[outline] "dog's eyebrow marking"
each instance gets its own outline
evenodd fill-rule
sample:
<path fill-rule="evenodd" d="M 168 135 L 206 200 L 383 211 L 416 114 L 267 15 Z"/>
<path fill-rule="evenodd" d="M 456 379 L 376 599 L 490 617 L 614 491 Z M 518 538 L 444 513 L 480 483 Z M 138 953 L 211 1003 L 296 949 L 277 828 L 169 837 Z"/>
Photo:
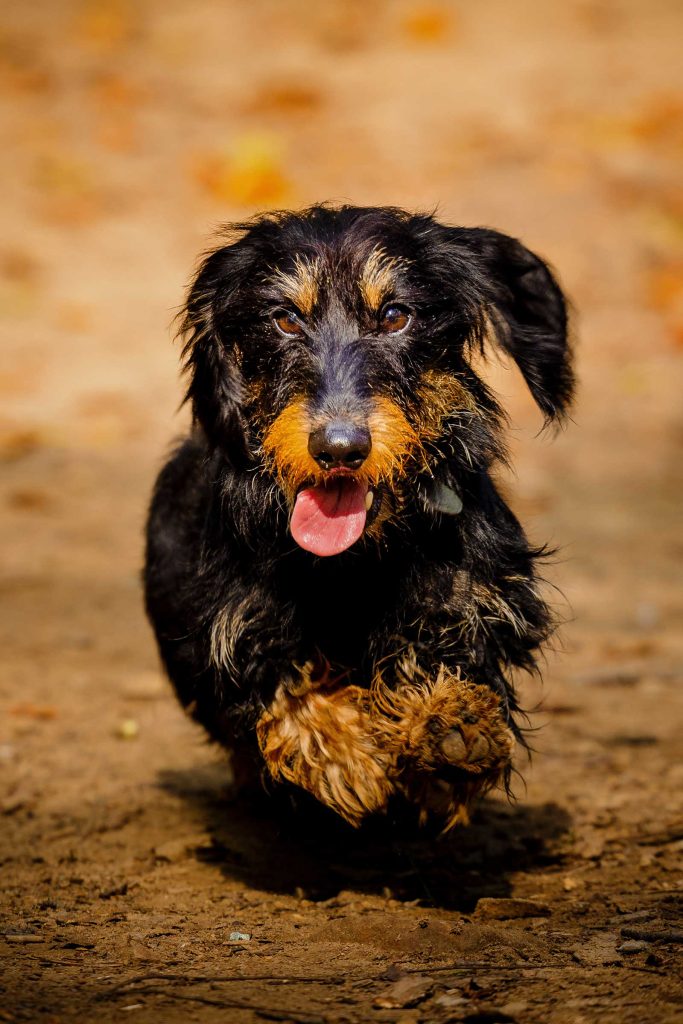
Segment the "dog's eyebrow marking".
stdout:
<path fill-rule="evenodd" d="M 295 304 L 299 311 L 305 315 L 311 314 L 318 300 L 318 285 L 321 267 L 319 258 L 309 259 L 296 254 L 293 269 L 288 272 L 278 269 L 274 274 L 273 282 L 282 292 L 285 297 Z"/>
<path fill-rule="evenodd" d="M 359 284 L 360 290 L 364 300 L 371 309 L 378 310 L 386 296 L 394 289 L 396 284 L 395 271 L 404 260 L 394 257 L 389 257 L 384 249 L 380 246 L 376 246 L 372 251 L 365 264 L 361 273 Z"/>

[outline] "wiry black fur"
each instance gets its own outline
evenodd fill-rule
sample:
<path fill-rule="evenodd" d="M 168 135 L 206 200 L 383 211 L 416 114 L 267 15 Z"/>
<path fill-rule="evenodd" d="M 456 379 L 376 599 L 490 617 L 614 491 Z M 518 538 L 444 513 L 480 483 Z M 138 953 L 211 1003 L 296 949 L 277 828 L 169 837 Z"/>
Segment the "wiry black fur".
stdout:
<path fill-rule="evenodd" d="M 147 537 L 146 600 L 163 661 L 181 700 L 215 739 L 229 744 L 252 735 L 253 725 L 279 683 L 293 676 L 293 668 L 320 653 L 335 666 L 351 668 L 353 682 L 367 685 L 381 662 L 387 678 L 401 653 L 412 647 L 426 670 L 445 662 L 474 682 L 495 688 L 514 726 L 516 703 L 509 670 L 534 668 L 536 652 L 552 631 L 551 613 L 537 591 L 534 565 L 537 555 L 491 480 L 490 468 L 505 455 L 499 435 L 503 416 L 494 396 L 469 365 L 468 354 L 493 334 L 504 351 L 515 359 L 547 420 L 563 418 L 573 386 L 564 296 L 547 266 L 517 241 L 491 230 L 443 227 L 431 217 L 388 208 L 316 207 L 303 212 L 270 214 L 237 228 L 232 238 L 205 258 L 190 291 L 182 326 L 195 428 L 160 473 L 151 506 Z M 330 389 L 353 389 L 358 402 L 385 390 L 410 415 L 421 373 L 432 366 L 459 375 L 483 415 L 455 414 L 429 448 L 433 474 L 455 486 L 464 504 L 460 516 L 434 514 L 424 496 L 429 480 L 406 481 L 401 514 L 385 523 L 380 543 L 362 540 L 337 557 L 318 559 L 297 546 L 288 531 L 288 505 L 260 455 L 261 428 L 254 415 L 249 383 L 266 380 L 273 416 L 301 391 L 324 400 Z M 307 347 L 278 336 L 269 321 L 278 303 L 272 284 L 274 268 L 290 269 L 295 254 L 323 257 L 333 269 L 333 288 L 341 299 Z M 357 299 L 356 261 L 379 243 L 389 256 L 407 258 L 396 299 L 415 311 L 414 324 L 401 338 L 379 338 Z M 215 615 L 224 608 L 236 625 L 230 659 L 219 672 L 209 660 L 210 632 Z M 486 602 L 491 593 L 500 594 L 509 616 Z"/>

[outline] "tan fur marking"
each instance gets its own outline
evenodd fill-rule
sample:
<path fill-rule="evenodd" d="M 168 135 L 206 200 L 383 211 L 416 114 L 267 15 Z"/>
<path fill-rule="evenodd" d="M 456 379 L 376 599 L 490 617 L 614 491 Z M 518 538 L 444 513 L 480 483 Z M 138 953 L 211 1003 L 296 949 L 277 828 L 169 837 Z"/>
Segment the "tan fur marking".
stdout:
<path fill-rule="evenodd" d="M 368 307 L 373 310 L 379 310 L 384 300 L 395 288 L 395 271 L 402 261 L 396 258 L 390 258 L 381 247 L 376 247 L 372 251 L 363 268 L 359 282 L 359 287 L 364 300 Z"/>
<path fill-rule="evenodd" d="M 374 398 L 372 411 L 367 419 L 372 441 L 372 448 L 369 456 L 360 471 L 369 481 L 371 485 L 383 480 L 387 481 L 403 475 L 407 460 L 421 452 L 419 438 L 402 411 L 393 401 L 384 397 Z"/>
<path fill-rule="evenodd" d="M 230 629 L 230 610 L 224 607 L 216 615 L 211 626 L 210 641 L 210 660 L 214 667 L 218 668 L 231 666 L 232 660 L 232 638 Z"/>
<path fill-rule="evenodd" d="M 466 607 L 466 613 L 460 623 L 462 635 L 472 640 L 476 637 L 488 632 L 489 624 L 503 622 L 509 624 L 517 636 L 524 636 L 528 630 L 528 624 L 520 612 L 505 601 L 498 589 L 492 586 L 473 581 L 470 585 L 470 600 Z M 531 586 L 529 580 L 520 581 Z"/>
<path fill-rule="evenodd" d="M 267 465 L 277 476 L 284 491 L 291 498 L 302 483 L 311 478 L 318 479 L 321 475 L 320 469 L 308 451 L 308 441 L 312 428 L 312 424 L 306 403 L 302 400 L 295 400 L 278 415 L 267 430 L 263 440 L 263 449 Z"/>
<path fill-rule="evenodd" d="M 219 670 L 226 668 L 234 674 L 235 670 L 234 659 L 237 642 L 246 631 L 258 632 L 260 621 L 264 618 L 262 608 L 249 597 L 219 610 L 213 620 L 210 635 L 210 661 Z"/>
<path fill-rule="evenodd" d="M 262 443 L 267 465 L 274 471 L 290 500 L 301 485 L 307 482 L 319 483 L 328 478 L 308 453 L 309 436 L 314 426 L 305 401 L 300 399 L 294 401 L 279 414 L 267 430 Z M 389 482 L 403 475 L 408 460 L 422 454 L 418 436 L 398 406 L 388 398 L 375 398 L 368 422 L 373 447 L 365 463 L 354 475 L 357 479 L 367 482 L 370 487 L 382 481 Z"/>
<path fill-rule="evenodd" d="M 355 826 L 366 814 L 383 810 L 392 791 L 390 753 L 382 751 L 375 742 L 372 725 L 367 713 L 368 693 L 357 686 L 347 685 L 334 689 L 322 683 L 315 685 L 311 679 L 312 666 L 308 664 L 300 669 L 302 680 L 295 695 L 280 684 L 273 700 L 256 724 L 257 739 L 268 769 L 274 779 L 286 780 L 303 788 Z"/>
<path fill-rule="evenodd" d="M 383 490 L 380 494 L 380 504 L 370 525 L 366 528 L 365 536 L 371 538 L 381 544 L 384 524 L 392 518 L 398 517 L 407 502 L 407 496 L 400 484 L 393 484 L 391 491 Z"/>
<path fill-rule="evenodd" d="M 454 416 L 463 411 L 469 414 L 476 414 L 477 410 L 476 403 L 473 396 L 457 377 L 445 371 L 433 369 L 424 374 L 417 388 L 417 402 L 416 423 L 417 431 L 423 441 L 435 440 L 442 434 L 444 421 L 450 416 Z"/>
<path fill-rule="evenodd" d="M 307 316 L 311 314 L 318 300 L 318 292 L 321 264 L 318 259 L 309 259 L 296 255 L 293 270 L 288 272 L 278 269 L 274 277 L 274 283 L 281 289 L 283 296 L 291 301 L 301 313 Z"/>

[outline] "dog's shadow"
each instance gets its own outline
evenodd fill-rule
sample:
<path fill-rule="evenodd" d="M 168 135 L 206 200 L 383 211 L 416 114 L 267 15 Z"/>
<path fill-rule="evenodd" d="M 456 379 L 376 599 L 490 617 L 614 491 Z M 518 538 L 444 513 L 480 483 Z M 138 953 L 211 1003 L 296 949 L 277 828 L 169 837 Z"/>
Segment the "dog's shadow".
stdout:
<path fill-rule="evenodd" d="M 430 828 L 418 828 L 414 822 L 392 815 L 371 821 L 355 830 L 315 801 L 283 790 L 278 796 L 255 793 L 234 800 L 227 795 L 228 772 L 225 764 L 180 771 L 168 770 L 160 774 L 159 786 L 187 801 L 212 840 L 194 850 L 197 858 L 214 863 L 224 874 L 256 889 L 302 896 L 312 900 L 326 900 L 348 890 L 470 912 L 482 896 L 509 896 L 511 875 L 562 862 L 562 841 L 572 824 L 568 813 L 557 804 L 531 805 L 494 797 L 484 800 L 474 814 L 470 827 L 457 827 L 445 836 Z"/>

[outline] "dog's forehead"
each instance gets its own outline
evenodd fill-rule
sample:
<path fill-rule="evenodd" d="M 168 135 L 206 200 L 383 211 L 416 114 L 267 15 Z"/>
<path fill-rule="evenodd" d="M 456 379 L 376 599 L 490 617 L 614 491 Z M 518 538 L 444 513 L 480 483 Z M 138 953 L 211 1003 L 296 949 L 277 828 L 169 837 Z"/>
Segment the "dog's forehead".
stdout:
<path fill-rule="evenodd" d="M 269 234 L 267 287 L 307 315 L 334 298 L 354 307 L 362 304 L 375 311 L 387 298 L 394 297 L 407 280 L 417 256 L 418 244 L 406 220 L 387 210 L 324 211 L 323 218 L 307 216 L 290 217 Z"/>
<path fill-rule="evenodd" d="M 328 246 L 286 254 L 273 269 L 269 284 L 282 294 L 283 299 L 290 301 L 304 314 L 309 315 L 318 307 L 326 304 L 333 298 L 345 300 L 355 305 L 360 301 L 371 310 L 378 310 L 387 299 L 397 295 L 405 283 L 412 261 L 405 253 L 394 251 L 385 242 L 372 239 L 361 245 Z"/>

